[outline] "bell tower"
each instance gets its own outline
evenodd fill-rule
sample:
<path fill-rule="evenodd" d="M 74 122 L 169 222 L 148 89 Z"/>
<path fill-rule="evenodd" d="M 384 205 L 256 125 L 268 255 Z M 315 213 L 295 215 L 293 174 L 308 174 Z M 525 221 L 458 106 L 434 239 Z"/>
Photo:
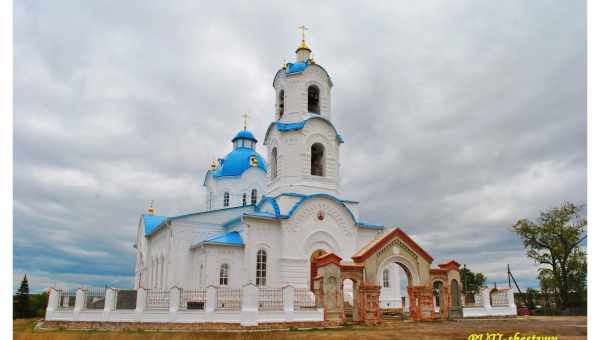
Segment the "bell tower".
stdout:
<path fill-rule="evenodd" d="M 283 66 L 277 73 L 273 83 L 275 91 L 275 120 L 284 122 L 295 121 L 306 118 L 311 115 L 319 115 L 330 120 L 330 96 L 332 84 L 331 80 L 326 70 L 316 62 L 312 56 L 312 52 L 305 40 L 305 31 L 308 29 L 304 26 L 300 26 L 302 33 L 302 39 L 296 51 L 296 57 L 294 62 L 286 62 Z"/>
<path fill-rule="evenodd" d="M 330 99 L 332 82 L 325 68 L 317 63 L 312 56 L 312 52 L 305 40 L 306 26 L 300 26 L 302 33 L 302 39 L 297 49 L 295 62 L 288 62 L 276 73 L 273 85 L 275 92 L 275 111 L 274 120 L 269 127 L 264 142 L 268 149 L 269 173 L 268 195 L 275 195 L 288 192 L 306 194 L 319 193 L 340 194 L 339 177 L 339 146 L 343 141 L 332 122 Z"/>

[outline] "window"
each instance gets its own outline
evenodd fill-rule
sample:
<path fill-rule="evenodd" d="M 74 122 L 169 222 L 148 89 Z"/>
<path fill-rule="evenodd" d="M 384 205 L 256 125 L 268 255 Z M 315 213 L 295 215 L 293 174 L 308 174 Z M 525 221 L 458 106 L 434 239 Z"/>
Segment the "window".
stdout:
<path fill-rule="evenodd" d="M 245 193 L 243 193 L 242 198 L 242 205 L 245 206 L 246 206 L 247 202 L 247 194 Z"/>
<path fill-rule="evenodd" d="M 277 176 L 277 156 L 278 158 L 277 152 L 277 148 L 273 148 L 271 154 L 271 179 L 275 179 Z"/>
<path fill-rule="evenodd" d="M 229 268 L 228 264 L 223 264 L 220 266 L 219 277 L 219 285 L 228 285 L 229 272 Z"/>
<path fill-rule="evenodd" d="M 320 114 L 320 102 L 319 89 L 316 85 L 312 85 L 308 87 L 308 112 L 314 113 L 316 114 Z"/>
<path fill-rule="evenodd" d="M 225 192 L 224 195 L 224 201 L 223 206 L 225 207 L 229 207 L 230 196 L 229 192 Z"/>
<path fill-rule="evenodd" d="M 260 249 L 257 253 L 256 272 L 256 285 L 259 286 L 265 286 L 266 284 L 266 277 L 267 259 L 267 255 L 265 250 L 264 249 Z"/>
<path fill-rule="evenodd" d="M 251 204 L 254 205 L 257 203 L 257 189 L 252 189 L 251 192 Z"/>
<path fill-rule="evenodd" d="M 278 99 L 278 112 L 279 118 L 283 118 L 282 117 L 284 113 L 284 90 L 282 90 L 279 92 Z"/>
<path fill-rule="evenodd" d="M 383 286 L 384 288 L 388 288 L 390 287 L 389 274 L 389 270 L 387 269 L 386 268 L 383 272 Z"/>
<path fill-rule="evenodd" d="M 324 176 L 324 168 L 323 164 L 324 154 L 324 149 L 323 145 L 319 143 L 316 143 L 311 146 L 311 175 L 318 176 Z"/>

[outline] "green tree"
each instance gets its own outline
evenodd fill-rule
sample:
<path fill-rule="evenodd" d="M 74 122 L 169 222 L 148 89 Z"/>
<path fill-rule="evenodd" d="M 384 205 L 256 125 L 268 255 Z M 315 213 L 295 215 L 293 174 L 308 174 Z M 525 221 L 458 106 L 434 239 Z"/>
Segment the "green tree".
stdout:
<path fill-rule="evenodd" d="M 484 285 L 486 281 L 486 277 L 481 273 L 476 273 L 465 267 L 460 269 L 460 275 L 462 282 L 463 289 L 465 294 L 469 294 L 473 295 L 479 293 L 480 289 Z"/>
<path fill-rule="evenodd" d="M 13 317 L 18 318 L 25 318 L 30 316 L 31 312 L 29 296 L 29 287 L 28 283 L 27 276 L 25 275 L 18 290 L 16 294 L 14 307 L 14 311 Z"/>
<path fill-rule="evenodd" d="M 541 212 L 537 222 L 533 222 L 527 219 L 521 219 L 513 226 L 513 230 L 519 235 L 527 251 L 527 255 L 539 264 L 547 266 L 540 269 L 538 277 L 543 294 L 552 294 L 556 291 L 558 309 L 563 310 L 569 306 L 574 301 L 570 297 L 574 291 L 586 289 L 587 264 L 585 259 L 586 255 L 580 245 L 587 237 L 586 233 L 587 219 L 579 215 L 582 207 L 578 207 L 568 201 L 559 207 Z"/>

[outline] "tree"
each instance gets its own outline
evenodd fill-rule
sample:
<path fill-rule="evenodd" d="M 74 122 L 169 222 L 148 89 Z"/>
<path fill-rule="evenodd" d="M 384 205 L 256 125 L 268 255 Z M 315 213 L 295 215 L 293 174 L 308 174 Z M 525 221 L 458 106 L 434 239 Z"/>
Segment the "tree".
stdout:
<path fill-rule="evenodd" d="M 587 270 L 586 256 L 580 245 L 587 237 L 586 233 L 587 219 L 580 216 L 581 207 L 576 206 L 569 201 L 558 207 L 541 212 L 537 222 L 533 222 L 527 219 L 521 219 L 513 226 L 513 230 L 519 235 L 527 251 L 527 255 L 538 264 L 548 266 L 540 269 L 538 276 L 542 290 L 547 294 L 556 290 L 558 299 L 557 303 L 560 310 L 569 307 L 571 300 L 569 296 L 574 291 L 585 289 Z"/>
<path fill-rule="evenodd" d="M 31 311 L 29 297 L 29 287 L 28 283 L 27 276 L 25 275 L 17 292 L 16 295 L 14 307 L 14 318 L 25 318 L 31 316 Z"/>
<path fill-rule="evenodd" d="M 472 295 L 477 294 L 486 281 L 486 277 L 481 273 L 475 273 L 470 270 L 465 266 L 460 269 L 460 275 L 464 292 L 466 295 L 470 294 Z"/>

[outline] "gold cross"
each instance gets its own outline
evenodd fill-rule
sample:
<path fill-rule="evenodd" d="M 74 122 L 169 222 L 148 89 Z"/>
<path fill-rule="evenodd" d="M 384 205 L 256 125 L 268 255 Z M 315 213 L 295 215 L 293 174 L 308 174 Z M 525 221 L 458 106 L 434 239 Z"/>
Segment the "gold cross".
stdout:
<path fill-rule="evenodd" d="M 246 113 L 245 112 L 242 116 L 244 119 L 244 123 L 243 127 L 245 131 L 247 128 L 247 121 L 250 116 Z"/>
<path fill-rule="evenodd" d="M 309 30 L 308 29 L 305 25 L 302 25 L 297 28 L 301 30 L 302 38 L 303 43 L 305 40 L 305 31 Z"/>

